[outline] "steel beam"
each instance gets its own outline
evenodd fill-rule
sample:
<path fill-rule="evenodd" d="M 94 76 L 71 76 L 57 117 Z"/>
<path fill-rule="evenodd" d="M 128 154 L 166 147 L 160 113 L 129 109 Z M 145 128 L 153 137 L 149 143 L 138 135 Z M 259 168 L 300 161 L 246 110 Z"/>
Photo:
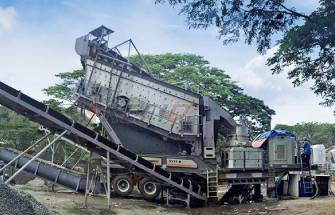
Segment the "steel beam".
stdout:
<path fill-rule="evenodd" d="M 48 149 L 48 148 L 61 138 L 63 136 L 68 132 L 66 130 L 63 132 L 51 142 L 48 144 L 32 158 L 24 165 L 17 171 L 6 181 L 5 180 L 5 184 L 7 184 L 13 179 L 21 172 L 32 162 Z"/>
<path fill-rule="evenodd" d="M 87 175 L 86 179 L 85 194 L 85 207 L 87 210 L 87 200 L 89 192 L 89 180 L 90 170 L 91 166 L 92 152 L 90 152 L 89 158 L 87 166 Z"/>
<path fill-rule="evenodd" d="M 107 198 L 108 208 L 110 211 L 111 207 L 111 186 L 110 181 L 111 177 L 110 170 L 110 154 L 107 150 Z"/>

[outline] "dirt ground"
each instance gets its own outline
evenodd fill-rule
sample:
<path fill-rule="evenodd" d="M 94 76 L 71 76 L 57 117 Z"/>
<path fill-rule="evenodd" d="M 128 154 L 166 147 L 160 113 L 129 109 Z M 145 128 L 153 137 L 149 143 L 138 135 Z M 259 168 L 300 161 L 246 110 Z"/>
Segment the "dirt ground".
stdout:
<path fill-rule="evenodd" d="M 140 198 L 126 198 L 112 197 L 112 207 L 111 211 L 106 210 L 107 206 L 107 200 L 103 197 L 88 197 L 88 209 L 86 210 L 84 206 L 84 196 L 80 194 L 74 194 L 71 192 L 64 190 L 59 190 L 56 192 L 48 192 L 46 187 L 39 183 L 32 184 L 31 183 L 23 186 L 17 186 L 17 188 L 29 193 L 51 210 L 60 213 L 58 214 L 71 215 L 116 214 L 125 215 L 129 214 L 142 215 L 165 214 L 190 214 L 194 215 L 235 214 L 298 214 L 335 214 L 335 197 L 333 196 L 317 198 L 313 200 L 309 198 L 302 198 L 290 200 L 268 201 L 257 203 L 253 203 L 238 205 L 230 205 L 212 206 L 204 208 L 191 209 L 179 208 L 173 208 L 139 199 Z"/>

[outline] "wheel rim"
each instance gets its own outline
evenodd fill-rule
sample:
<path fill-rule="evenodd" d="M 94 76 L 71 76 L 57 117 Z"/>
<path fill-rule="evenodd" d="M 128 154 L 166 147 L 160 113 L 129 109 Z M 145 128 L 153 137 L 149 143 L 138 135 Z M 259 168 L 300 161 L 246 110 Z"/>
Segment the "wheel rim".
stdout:
<path fill-rule="evenodd" d="M 130 186 L 129 182 L 127 181 L 128 180 L 122 179 L 118 181 L 117 184 L 118 190 L 122 192 L 127 192 L 129 190 Z"/>
<path fill-rule="evenodd" d="M 155 183 L 151 182 L 146 182 L 144 185 L 144 192 L 149 195 L 154 195 L 156 193 L 157 189 L 157 187 Z"/>

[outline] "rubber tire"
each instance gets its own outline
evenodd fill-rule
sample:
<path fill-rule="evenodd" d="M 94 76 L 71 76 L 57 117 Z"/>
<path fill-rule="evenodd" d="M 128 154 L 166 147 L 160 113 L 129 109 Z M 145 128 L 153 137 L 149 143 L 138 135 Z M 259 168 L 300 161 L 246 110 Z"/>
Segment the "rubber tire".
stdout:
<path fill-rule="evenodd" d="M 143 197 L 147 200 L 152 200 L 156 199 L 156 197 L 160 194 L 162 189 L 160 184 L 157 183 L 148 178 L 142 178 L 138 183 L 138 188 Z M 151 194 L 146 192 L 145 187 L 148 183 L 151 183 L 155 185 L 156 190 L 155 192 Z"/>
<path fill-rule="evenodd" d="M 119 175 L 114 178 L 112 183 L 113 187 L 113 190 L 115 194 L 122 196 L 127 196 L 131 194 L 133 190 L 134 186 L 134 185 L 133 181 L 131 177 L 127 175 Z M 123 190 L 119 189 L 119 186 L 118 186 L 121 181 L 127 182 L 129 184 L 129 188 L 127 190 Z"/>

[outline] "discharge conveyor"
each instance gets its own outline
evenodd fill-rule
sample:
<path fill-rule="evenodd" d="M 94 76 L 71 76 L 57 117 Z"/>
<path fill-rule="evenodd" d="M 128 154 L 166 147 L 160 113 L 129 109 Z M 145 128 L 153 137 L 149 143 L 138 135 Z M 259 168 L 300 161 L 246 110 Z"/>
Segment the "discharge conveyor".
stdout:
<path fill-rule="evenodd" d="M 53 183 L 64 187 L 79 193 L 85 193 L 86 178 L 85 174 L 74 171 L 61 166 L 42 159 L 36 159 L 29 164 L 24 170 L 26 172 Z M 6 148 L 0 148 L 0 158 L 3 162 L 8 163 L 16 157 L 21 152 L 14 149 Z M 13 167 L 20 168 L 32 158 L 32 156 L 26 154 L 21 157 L 15 162 L 12 165 Z M 101 193 L 105 192 L 102 184 L 95 180 L 94 193 Z"/>

